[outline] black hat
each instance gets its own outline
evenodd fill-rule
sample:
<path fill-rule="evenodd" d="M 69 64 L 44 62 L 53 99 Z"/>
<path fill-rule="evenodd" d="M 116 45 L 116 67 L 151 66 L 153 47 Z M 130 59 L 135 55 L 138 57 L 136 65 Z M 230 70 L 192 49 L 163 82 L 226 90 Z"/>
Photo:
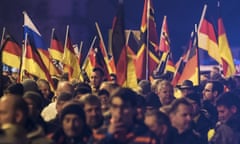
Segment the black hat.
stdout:
<path fill-rule="evenodd" d="M 182 84 L 183 85 L 178 86 L 179 89 L 190 89 L 194 88 L 193 83 L 192 81 L 188 80 L 184 80 Z"/>
<path fill-rule="evenodd" d="M 64 107 L 60 114 L 60 119 L 62 123 L 63 120 L 65 115 L 68 114 L 74 114 L 78 115 L 85 123 L 86 120 L 84 111 L 80 104 L 72 103 Z"/>

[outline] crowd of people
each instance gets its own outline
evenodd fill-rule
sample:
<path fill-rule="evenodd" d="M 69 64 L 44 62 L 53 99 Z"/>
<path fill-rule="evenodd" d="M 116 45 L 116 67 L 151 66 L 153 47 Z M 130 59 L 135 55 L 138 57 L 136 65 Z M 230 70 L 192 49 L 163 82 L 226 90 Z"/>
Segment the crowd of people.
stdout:
<path fill-rule="evenodd" d="M 181 84 L 174 87 L 168 79 L 163 78 L 155 79 L 151 81 L 145 80 L 140 80 L 136 89 L 121 86 L 117 84 L 117 78 L 114 74 L 109 81 L 104 80 L 104 72 L 99 68 L 94 68 L 91 73 L 90 82 L 70 81 L 65 77 L 54 78 L 56 89 L 52 91 L 48 81 L 41 79 L 25 79 L 20 83 L 16 82 L 16 75 L 2 74 L 1 84 L 3 89 L 0 99 L 0 144 L 240 144 L 240 76 L 236 75 L 228 79 L 223 78 L 219 69 L 215 67 L 208 75 L 202 75 L 200 85 L 194 86 L 191 80 L 186 80 Z"/>

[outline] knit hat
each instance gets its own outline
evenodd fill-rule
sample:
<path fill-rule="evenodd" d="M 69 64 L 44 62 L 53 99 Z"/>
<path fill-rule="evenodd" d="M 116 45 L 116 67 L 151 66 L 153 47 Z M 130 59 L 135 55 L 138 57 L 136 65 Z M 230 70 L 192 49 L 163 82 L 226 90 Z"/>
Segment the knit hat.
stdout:
<path fill-rule="evenodd" d="M 62 122 L 66 114 L 74 114 L 78 115 L 85 123 L 86 120 L 84 111 L 80 104 L 73 103 L 71 104 L 70 104 L 64 107 L 60 114 L 60 121 Z"/>

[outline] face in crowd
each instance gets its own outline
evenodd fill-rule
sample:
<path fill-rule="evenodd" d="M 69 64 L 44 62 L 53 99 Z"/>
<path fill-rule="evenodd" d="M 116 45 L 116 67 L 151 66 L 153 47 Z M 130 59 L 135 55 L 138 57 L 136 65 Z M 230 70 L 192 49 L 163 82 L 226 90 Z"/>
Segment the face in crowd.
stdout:
<path fill-rule="evenodd" d="M 174 99 L 173 92 L 173 87 L 170 83 L 170 82 L 164 80 L 160 82 L 157 87 L 157 94 L 159 98 L 162 105 L 169 105 L 172 101 Z"/>
<path fill-rule="evenodd" d="M 103 72 L 102 71 L 97 69 L 98 70 L 94 69 L 91 74 L 90 79 L 90 83 L 93 89 L 98 89 L 100 86 L 103 80 Z"/>

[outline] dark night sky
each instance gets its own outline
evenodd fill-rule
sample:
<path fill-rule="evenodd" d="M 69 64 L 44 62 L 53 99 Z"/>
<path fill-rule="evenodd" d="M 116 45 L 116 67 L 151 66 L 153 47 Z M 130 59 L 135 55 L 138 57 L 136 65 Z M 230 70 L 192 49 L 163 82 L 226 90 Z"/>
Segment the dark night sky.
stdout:
<path fill-rule="evenodd" d="M 87 52 L 91 40 L 96 33 L 95 22 L 98 22 L 104 37 L 106 46 L 107 44 L 107 34 L 112 24 L 112 20 L 116 12 L 117 6 L 117 0 L 1 0 L 0 11 L 0 27 L 1 29 L 4 25 L 10 33 L 20 42 L 23 38 L 23 31 L 22 27 L 23 23 L 23 18 L 22 11 L 26 10 L 33 22 L 37 27 L 48 45 L 49 45 L 51 31 L 52 27 L 56 28 L 56 32 L 60 39 L 64 42 L 66 25 L 69 24 L 73 43 L 80 43 L 80 41 L 84 41 L 84 48 Z M 168 16 L 168 25 L 171 42 L 171 48 L 175 57 L 177 57 L 182 54 L 183 48 L 188 42 L 190 35 L 195 23 L 198 24 L 199 22 L 203 7 L 205 3 L 209 4 L 208 7 L 212 11 L 215 9 L 217 0 L 152 0 L 154 4 L 156 25 L 157 24 L 158 33 L 160 33 L 161 26 L 164 14 Z M 222 15 L 231 48 L 234 50 L 240 49 L 240 0 L 221 0 Z M 125 0 L 125 18 L 126 28 L 138 30 L 140 27 L 144 0 Z M 240 58 L 239 53 L 234 56 Z"/>

